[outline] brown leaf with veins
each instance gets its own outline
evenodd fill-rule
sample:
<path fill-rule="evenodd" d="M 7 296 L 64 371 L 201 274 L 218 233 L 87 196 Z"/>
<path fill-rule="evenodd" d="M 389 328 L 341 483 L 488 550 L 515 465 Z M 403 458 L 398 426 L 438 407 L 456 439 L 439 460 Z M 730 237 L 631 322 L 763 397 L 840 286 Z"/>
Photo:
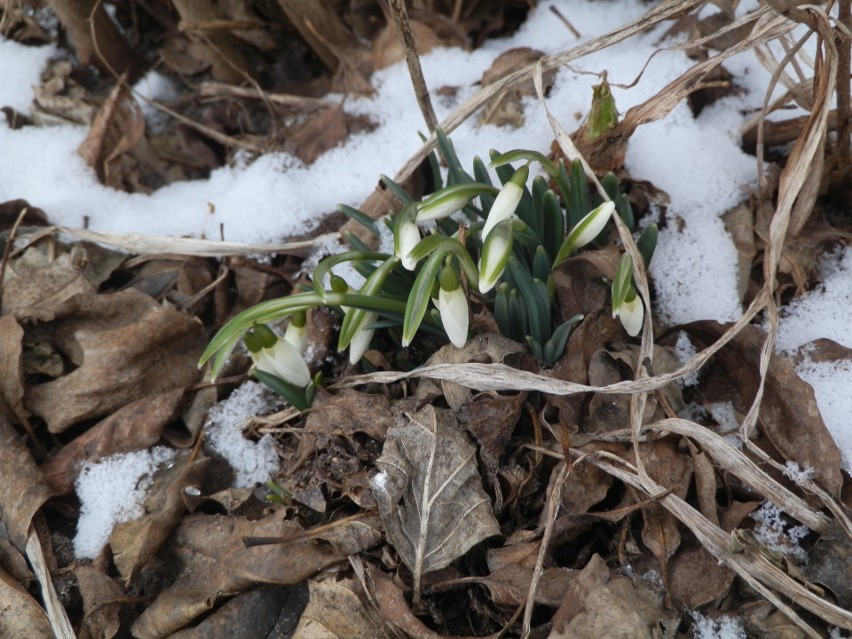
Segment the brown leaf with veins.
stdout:
<path fill-rule="evenodd" d="M 177 631 L 214 608 L 220 600 L 258 584 L 296 584 L 335 563 L 346 559 L 328 543 L 308 539 L 295 541 L 284 547 L 277 545 L 246 547 L 243 541 L 244 537 L 287 537 L 303 532 L 299 525 L 291 521 L 278 521 L 280 515 L 274 514 L 255 522 L 233 517 L 194 514 L 183 518 L 171 538 L 175 563 L 181 571 L 172 585 L 159 595 L 135 622 L 132 628 L 133 636 L 139 639 L 157 639 Z"/>
<path fill-rule="evenodd" d="M 419 411 L 402 416 L 388 432 L 383 453 L 376 463 L 381 472 L 372 479 L 372 486 L 388 540 L 396 549 L 413 574 L 415 583 L 415 600 L 419 599 L 419 587 L 422 574 L 445 567 L 482 540 L 501 533 L 488 497 L 484 492 L 476 465 L 476 449 L 468 440 L 453 412 L 428 405 Z"/>
<path fill-rule="evenodd" d="M 71 362 L 79 366 L 76 370 L 56 380 L 32 387 L 25 398 L 27 406 L 46 420 L 50 432 L 60 433 L 82 420 L 105 415 L 147 395 L 183 387 L 197 381 L 199 374 L 196 364 L 204 345 L 203 329 L 195 319 L 185 313 L 162 307 L 149 297 L 133 289 L 102 295 L 78 295 L 67 301 L 56 313 L 63 318 L 55 322 L 56 342 Z"/>
<path fill-rule="evenodd" d="M 147 449 L 158 442 L 166 425 L 172 422 L 177 416 L 185 390 L 180 388 L 144 397 L 121 408 L 61 448 L 58 453 L 42 465 L 41 469 L 56 494 L 67 494 L 71 492 L 83 462 L 95 462 L 110 455 Z"/>

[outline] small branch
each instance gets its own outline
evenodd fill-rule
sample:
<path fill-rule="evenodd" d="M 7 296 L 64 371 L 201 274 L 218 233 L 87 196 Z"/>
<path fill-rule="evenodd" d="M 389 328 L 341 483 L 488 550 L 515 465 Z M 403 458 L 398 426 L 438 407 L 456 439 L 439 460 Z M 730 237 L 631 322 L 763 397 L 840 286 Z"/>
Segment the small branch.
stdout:
<path fill-rule="evenodd" d="M 839 169 L 852 165 L 852 155 L 850 155 L 850 136 L 852 132 L 852 104 L 850 104 L 850 57 L 852 57 L 852 39 L 835 26 L 835 41 L 838 53 L 837 81 L 836 86 L 837 97 L 838 131 L 835 167 Z M 838 20 L 848 31 L 852 29 L 852 0 L 839 0 L 838 11 Z"/>
<path fill-rule="evenodd" d="M 415 94 L 428 129 L 430 133 L 434 130 L 437 124 L 437 119 L 431 101 L 428 89 L 425 82 L 418 54 L 416 48 L 404 0 L 389 0 L 390 9 L 394 24 L 406 54 L 406 59 Z"/>

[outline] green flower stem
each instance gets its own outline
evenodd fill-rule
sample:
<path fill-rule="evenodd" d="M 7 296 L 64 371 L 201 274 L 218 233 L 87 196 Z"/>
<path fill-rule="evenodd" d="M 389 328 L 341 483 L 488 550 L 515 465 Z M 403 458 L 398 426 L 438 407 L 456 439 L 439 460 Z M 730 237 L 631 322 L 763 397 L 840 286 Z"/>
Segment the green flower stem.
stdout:
<path fill-rule="evenodd" d="M 314 271 L 313 278 L 314 291 L 319 295 L 324 297 L 326 293 L 324 286 L 326 277 L 333 267 L 344 262 L 367 261 L 384 261 L 392 256 L 384 253 L 359 251 L 348 251 L 327 257 L 320 261 Z"/>
<path fill-rule="evenodd" d="M 443 254 L 450 253 L 457 257 L 469 284 L 473 287 L 478 286 L 479 276 L 479 272 L 477 268 L 465 247 L 456 239 L 435 234 L 427 237 L 420 241 L 417 246 L 413 249 L 409 255 L 414 259 L 419 260 L 440 250 Z"/>
<path fill-rule="evenodd" d="M 400 262 L 397 257 L 389 257 L 366 279 L 359 292 L 360 294 L 371 297 L 380 295 L 383 283 L 389 274 Z M 347 348 L 358 330 L 362 326 L 364 318 L 370 311 L 360 308 L 355 308 L 346 313 L 340 329 L 338 348 L 341 352 Z"/>
<path fill-rule="evenodd" d="M 212 380 L 217 377 L 234 347 L 246 331 L 254 325 L 274 322 L 294 313 L 322 306 L 343 306 L 397 316 L 404 316 L 406 306 L 403 301 L 382 297 L 352 293 L 339 293 L 332 291 L 324 291 L 322 296 L 310 291 L 263 302 L 240 313 L 224 325 L 213 338 L 200 358 L 199 367 L 215 356 L 212 369 Z"/>

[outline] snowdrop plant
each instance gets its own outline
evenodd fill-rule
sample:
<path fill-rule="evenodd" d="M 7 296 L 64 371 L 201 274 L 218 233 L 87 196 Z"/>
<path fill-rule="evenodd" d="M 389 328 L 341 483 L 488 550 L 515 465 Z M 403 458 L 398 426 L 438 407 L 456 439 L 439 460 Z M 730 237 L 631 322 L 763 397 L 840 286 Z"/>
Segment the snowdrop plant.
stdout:
<path fill-rule="evenodd" d="M 255 375 L 273 375 L 289 385 L 308 384 L 307 368 L 293 363 L 293 369 L 276 368 L 270 363 L 273 353 L 284 360 L 304 349 L 304 341 L 297 341 L 305 310 L 322 306 L 337 308 L 342 317 L 337 350 L 349 350 L 349 361 L 354 364 L 363 357 L 377 331 L 383 329 L 404 347 L 410 346 L 420 332 L 444 335 L 458 348 L 470 337 L 469 302 L 474 299 L 491 310 L 499 330 L 512 339 L 527 342 L 532 353 L 546 365 L 552 365 L 561 357 L 570 332 L 582 317 L 560 318 L 555 301 L 554 269 L 584 246 L 604 241 L 611 218 L 618 214 L 631 230 L 635 226 L 631 208 L 612 173 L 602 180 L 607 199 L 591 193 L 581 163 L 554 162 L 538 152 L 520 150 L 502 154 L 491 152 L 491 165 L 501 185 L 495 186 L 489 169 L 479 157 L 474 160 L 472 176 L 463 169 L 448 138 L 437 131 L 439 152 L 447 167 L 446 185 L 435 153 L 431 158 L 436 190 L 421 201 L 414 200 L 398 185 L 384 176 L 383 181 L 402 203 L 400 212 L 383 220 L 393 234 L 393 253 L 374 252 L 352 235 L 348 238 L 351 250 L 322 259 L 313 273 L 313 289 L 259 304 L 235 316 L 213 337 L 200 363 L 213 359 L 212 374 L 218 374 L 235 344 L 243 337 L 255 359 Z M 630 335 L 637 335 L 644 321 L 644 307 L 634 288 L 631 259 L 624 255 L 613 285 L 613 311 Z M 289 347 L 272 344 L 260 325 L 291 317 Z M 346 262 L 366 279 L 359 289 L 352 289 L 334 270 Z M 639 247 L 647 264 L 656 245 L 656 227 L 652 225 L 638 238 Z M 352 207 L 340 207 L 378 236 L 375 222 Z M 531 165 L 540 166 L 548 178 L 538 175 L 530 181 Z"/>

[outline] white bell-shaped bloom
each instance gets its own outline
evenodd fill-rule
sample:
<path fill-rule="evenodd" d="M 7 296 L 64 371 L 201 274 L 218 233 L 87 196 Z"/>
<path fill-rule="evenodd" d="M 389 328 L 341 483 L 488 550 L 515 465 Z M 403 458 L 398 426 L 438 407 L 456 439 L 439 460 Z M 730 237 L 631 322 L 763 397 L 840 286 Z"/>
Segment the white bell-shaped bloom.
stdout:
<path fill-rule="evenodd" d="M 303 359 L 301 354 L 293 344 L 287 340 L 277 339 L 274 345 L 256 352 L 249 351 L 257 369 L 276 376 L 297 387 L 305 387 L 311 382 L 311 375 L 307 365 Z"/>
<path fill-rule="evenodd" d="M 421 237 L 419 229 L 414 222 L 406 221 L 401 222 L 398 234 L 398 238 L 396 237 L 395 255 L 399 258 L 404 268 L 410 271 L 414 270 L 418 261 L 410 257 L 410 253 L 417 245 L 420 241 Z"/>
<path fill-rule="evenodd" d="M 484 243 L 491 231 L 499 222 L 509 219 L 513 216 L 522 197 L 525 185 L 529 175 L 529 167 L 525 165 L 516 171 L 508 182 L 502 188 L 498 194 L 490 210 L 484 227 L 482 231 L 482 238 Z"/>
<path fill-rule="evenodd" d="M 351 364 L 356 364 L 362 357 L 368 348 L 376 329 L 365 329 L 364 327 L 375 322 L 378 318 L 377 313 L 366 313 L 350 342 L 349 349 L 349 359 Z"/>
<path fill-rule="evenodd" d="M 641 299 L 632 288 L 623 303 L 619 307 L 614 310 L 613 315 L 618 317 L 627 333 L 633 338 L 641 331 L 644 319 L 644 307 Z"/>
<path fill-rule="evenodd" d="M 594 240 L 605 227 L 615 210 L 615 205 L 611 200 L 603 203 L 587 214 L 578 222 L 565 239 L 554 261 L 555 265 L 569 257 L 571 253 Z"/>
<path fill-rule="evenodd" d="M 442 276 L 436 305 L 439 311 L 444 330 L 452 343 L 459 348 L 463 347 L 467 341 L 469 325 L 469 312 L 466 294 L 459 284 L 458 279 L 451 267 L 446 267 L 445 271 L 450 271 L 449 277 Z"/>
<path fill-rule="evenodd" d="M 513 232 L 511 220 L 504 220 L 495 226 L 485 242 L 479 264 L 479 292 L 485 294 L 494 287 L 501 276 L 508 262 L 512 249 Z"/>

